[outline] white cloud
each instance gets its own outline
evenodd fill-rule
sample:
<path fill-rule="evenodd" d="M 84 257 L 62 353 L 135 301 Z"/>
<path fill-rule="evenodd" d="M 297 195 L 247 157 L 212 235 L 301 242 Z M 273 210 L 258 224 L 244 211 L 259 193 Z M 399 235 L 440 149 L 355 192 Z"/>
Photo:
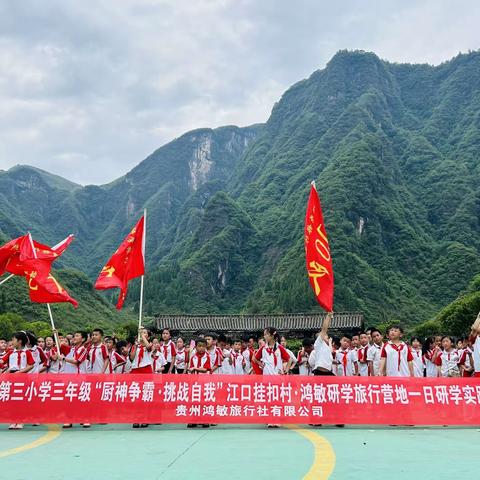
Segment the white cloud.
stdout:
<path fill-rule="evenodd" d="M 461 51 L 478 48 L 476 36 L 480 19 L 480 4 L 473 0 L 464 2 L 423 0 L 321 2 L 314 0 L 285 1 L 271 0 L 210 0 L 114 1 L 26 0 L 0 3 L 0 168 L 8 168 L 17 163 L 31 164 L 81 183 L 100 183 L 110 181 L 127 171 L 159 146 L 193 128 L 231 124 L 243 125 L 266 121 L 273 104 L 290 85 L 322 67 L 337 50 L 346 48 L 371 50 L 391 61 L 440 63 Z"/>

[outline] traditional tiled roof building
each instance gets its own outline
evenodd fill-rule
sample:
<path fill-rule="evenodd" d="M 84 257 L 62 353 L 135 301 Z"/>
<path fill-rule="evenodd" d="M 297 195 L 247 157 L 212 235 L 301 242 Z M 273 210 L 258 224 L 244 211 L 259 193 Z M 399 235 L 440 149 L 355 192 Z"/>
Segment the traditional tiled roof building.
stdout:
<path fill-rule="evenodd" d="M 178 333 L 187 334 L 195 334 L 209 332 L 221 332 L 227 334 L 249 334 L 263 331 L 265 327 L 272 326 L 278 329 L 279 333 L 287 334 L 292 337 L 300 338 L 318 332 L 321 327 L 326 313 L 293 313 L 291 314 L 275 314 L 269 315 L 265 314 L 225 315 L 159 315 L 155 317 L 155 324 L 158 329 L 167 327 Z M 352 333 L 363 329 L 364 323 L 363 314 L 356 312 L 340 312 L 334 314 L 330 329 L 334 333 Z"/>

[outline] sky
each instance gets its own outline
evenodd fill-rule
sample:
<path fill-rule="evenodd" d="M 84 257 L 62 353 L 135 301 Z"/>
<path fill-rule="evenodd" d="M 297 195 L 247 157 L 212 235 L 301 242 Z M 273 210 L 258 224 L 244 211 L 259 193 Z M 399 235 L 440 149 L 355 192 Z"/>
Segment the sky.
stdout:
<path fill-rule="evenodd" d="M 440 64 L 461 52 L 479 49 L 480 2 L 476 0 L 346 0 L 337 2 L 322 0 L 81 0 L 0 0 L 0 169 L 5 170 L 17 164 L 33 165 L 84 185 L 107 183 L 126 173 L 157 148 L 192 129 L 225 125 L 247 125 L 266 121 L 274 104 L 288 87 L 323 67 L 337 51 L 343 49 L 372 51 L 385 60 L 397 62 Z"/>

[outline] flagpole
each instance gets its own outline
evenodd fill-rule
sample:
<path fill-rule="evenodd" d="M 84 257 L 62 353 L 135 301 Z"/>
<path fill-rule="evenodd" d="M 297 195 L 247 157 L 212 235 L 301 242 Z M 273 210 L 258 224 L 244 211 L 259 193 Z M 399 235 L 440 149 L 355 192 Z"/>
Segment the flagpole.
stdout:
<path fill-rule="evenodd" d="M 51 321 L 52 332 L 54 336 L 56 345 L 57 345 L 57 350 L 59 354 L 60 352 L 60 345 L 58 335 L 56 330 L 55 327 L 53 316 L 51 309 L 50 303 L 47 303 L 47 308 L 49 313 L 50 323 Z M 28 232 L 29 240 L 30 241 L 33 253 L 35 259 L 37 259 L 37 256 L 32 237 L 30 232 Z"/>
<path fill-rule="evenodd" d="M 0 280 L 0 285 L 4 284 L 6 282 L 13 277 L 14 277 L 14 274 L 11 274 L 5 278 L 1 281 Z"/>
<path fill-rule="evenodd" d="M 140 329 L 142 325 L 143 302 L 144 288 L 144 275 L 142 275 L 141 278 L 140 292 L 139 313 L 139 321 L 138 330 L 139 330 L 138 337 L 140 341 Z M 144 223 L 142 243 L 142 251 L 143 255 L 144 267 L 145 269 L 145 256 L 146 234 L 147 214 L 147 210 L 145 207 L 144 212 Z"/>

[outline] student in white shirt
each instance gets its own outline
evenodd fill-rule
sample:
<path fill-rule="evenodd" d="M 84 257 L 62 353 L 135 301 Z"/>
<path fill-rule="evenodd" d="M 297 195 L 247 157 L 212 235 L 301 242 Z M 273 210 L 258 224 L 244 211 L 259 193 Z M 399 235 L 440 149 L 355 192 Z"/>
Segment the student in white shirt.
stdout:
<path fill-rule="evenodd" d="M 162 347 L 163 355 L 166 361 L 166 364 L 164 368 L 164 373 L 169 374 L 173 373 L 175 356 L 176 356 L 176 349 L 175 344 L 171 338 L 171 332 L 169 328 L 164 328 L 162 332 L 162 337 L 163 343 Z"/>
<path fill-rule="evenodd" d="M 413 365 L 413 357 L 410 347 L 404 343 L 401 339 L 403 335 L 403 331 L 402 327 L 398 325 L 394 325 L 389 328 L 387 332 L 389 340 L 383 347 L 381 353 L 380 374 L 384 376 L 399 377 L 403 377 L 414 376 Z"/>
<path fill-rule="evenodd" d="M 186 348 L 184 340 L 182 337 L 178 337 L 176 343 L 176 352 L 174 364 L 174 373 L 178 374 L 182 374 L 186 373 L 188 367 L 189 361 L 189 350 Z"/>
<path fill-rule="evenodd" d="M 310 364 L 309 359 L 311 355 L 314 350 L 314 343 L 313 339 L 309 338 L 305 338 L 302 342 L 302 349 L 298 353 L 297 358 L 297 362 L 299 369 L 299 375 L 312 375 L 312 368 Z"/>
<path fill-rule="evenodd" d="M 425 367 L 425 373 L 427 378 L 436 378 L 442 375 L 441 374 L 438 359 L 441 354 L 441 349 L 437 345 L 435 337 L 430 337 L 425 340 L 422 348 Z"/>
<path fill-rule="evenodd" d="M 234 339 L 233 344 L 230 357 L 232 361 L 232 374 L 239 375 L 243 375 L 246 362 L 241 350 L 242 346 L 242 342 L 240 339 Z"/>
<path fill-rule="evenodd" d="M 380 376 L 380 369 L 381 353 L 383 346 L 383 336 L 379 330 L 374 327 L 371 331 L 372 345 L 368 348 L 367 354 L 368 372 L 369 376 Z"/>
<path fill-rule="evenodd" d="M 7 373 L 16 373 L 14 374 L 29 373 L 34 367 L 35 361 L 31 352 L 27 347 L 28 337 L 25 331 L 15 332 L 12 338 L 12 349 L 6 350 L 0 361 L 1 366 L 7 366 Z M 23 424 L 18 423 L 14 423 L 9 426 L 10 431 L 11 430 L 23 429 Z"/>
<path fill-rule="evenodd" d="M 117 351 L 117 347 L 118 343 L 116 338 L 112 336 L 106 336 L 105 339 L 105 345 L 107 349 L 108 355 L 108 363 L 106 373 L 110 374 L 117 373 L 124 373 L 124 369 L 126 361 L 125 357 L 128 353 L 127 349 L 123 355 Z M 126 346 L 126 341 L 121 340 L 122 344 L 119 347 Z"/>
<path fill-rule="evenodd" d="M 107 370 L 109 363 L 109 355 L 108 350 L 106 346 L 103 342 L 103 337 L 104 333 L 102 329 L 97 328 L 92 331 L 91 336 L 91 344 L 88 350 L 88 369 L 89 373 L 102 374 Z"/>
<path fill-rule="evenodd" d="M 369 346 L 367 333 L 361 332 L 359 335 L 359 341 L 360 345 L 357 351 L 358 355 L 359 375 L 362 376 L 368 376 L 368 361 L 367 357 Z"/>
<path fill-rule="evenodd" d="M 292 360 L 285 348 L 277 342 L 278 335 L 275 328 L 269 327 L 264 330 L 265 341 L 265 345 L 261 346 L 254 356 L 254 360 L 261 368 L 263 372 L 263 375 L 275 375 L 284 374 L 288 372 L 290 368 Z"/>
<path fill-rule="evenodd" d="M 414 377 L 424 377 L 425 369 L 424 359 L 423 357 L 422 344 L 421 340 L 417 337 L 412 337 L 410 342 L 413 359 Z"/>
<path fill-rule="evenodd" d="M 351 338 L 348 334 L 343 334 L 340 340 L 340 349 L 336 350 L 337 370 L 337 376 L 351 376 L 358 375 L 358 354 L 356 349 L 352 349 L 351 344 Z"/>
<path fill-rule="evenodd" d="M 452 337 L 448 336 L 443 336 L 442 341 L 443 350 L 439 357 L 439 362 L 441 370 L 441 377 L 460 377 L 459 360 L 460 360 L 457 351 L 453 346 L 454 343 Z"/>

